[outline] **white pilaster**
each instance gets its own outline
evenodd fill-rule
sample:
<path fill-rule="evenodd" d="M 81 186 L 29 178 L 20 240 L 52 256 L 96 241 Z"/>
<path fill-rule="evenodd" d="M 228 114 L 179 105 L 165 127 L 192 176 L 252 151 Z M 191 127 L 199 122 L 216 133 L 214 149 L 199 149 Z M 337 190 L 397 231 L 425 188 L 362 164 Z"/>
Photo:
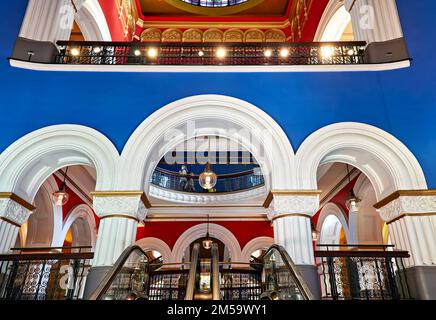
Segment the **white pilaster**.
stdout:
<path fill-rule="evenodd" d="M 19 230 L 22 224 L 27 221 L 31 213 L 34 209 L 31 205 L 19 200 L 17 197 L 12 194 L 6 194 L 0 196 L 0 254 L 9 253 L 11 248 L 15 245 Z"/>
<path fill-rule="evenodd" d="M 101 220 L 100 221 L 93 266 L 110 266 L 117 260 L 125 248 L 135 243 L 138 222 L 144 220 L 146 215 L 147 210 L 146 205 L 149 201 L 144 201 L 144 196 L 142 192 L 122 193 L 111 192 L 113 193 L 94 193 L 94 210 Z"/>
<path fill-rule="evenodd" d="M 353 28 L 354 37 L 356 41 L 379 42 L 402 38 L 403 34 L 395 0 L 345 0 L 344 3 L 345 8 L 350 12 Z"/>
<path fill-rule="evenodd" d="M 423 266 L 436 266 L 436 192 L 424 192 L 420 195 L 411 195 L 400 191 L 394 199 L 388 203 L 378 207 L 382 218 L 388 223 L 391 240 L 396 245 L 396 249 L 401 249 L 409 251 L 411 258 L 405 261 L 406 267 Z"/>
<path fill-rule="evenodd" d="M 316 212 L 319 206 L 319 195 L 310 194 L 306 195 L 298 194 L 287 194 L 279 192 L 275 194 L 271 205 L 269 217 L 273 222 L 275 242 L 285 248 L 293 260 L 296 265 L 314 265 L 314 257 L 312 236 L 311 227 L 311 219 Z"/>

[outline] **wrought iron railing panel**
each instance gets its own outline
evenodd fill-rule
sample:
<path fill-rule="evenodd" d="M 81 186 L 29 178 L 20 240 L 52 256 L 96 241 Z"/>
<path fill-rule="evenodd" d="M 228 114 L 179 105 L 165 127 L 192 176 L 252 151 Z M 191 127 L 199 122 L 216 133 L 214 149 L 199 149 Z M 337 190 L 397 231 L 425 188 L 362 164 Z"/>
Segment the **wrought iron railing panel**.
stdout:
<path fill-rule="evenodd" d="M 220 288 L 222 300 L 259 300 L 262 293 L 262 285 L 261 272 L 252 270 L 248 270 L 240 269 L 242 270 L 232 269 L 222 269 L 220 275 Z"/>
<path fill-rule="evenodd" d="M 316 251 L 315 256 L 317 257 L 322 290 L 323 299 L 344 300 L 387 300 L 412 299 L 410 293 L 404 266 L 403 259 L 409 257 L 408 253 L 403 251 L 362 251 L 355 250 L 351 251 Z"/>
<path fill-rule="evenodd" d="M 60 52 L 54 59 L 54 64 L 85 65 L 153 65 L 180 66 L 184 65 L 199 66 L 238 66 L 245 65 L 249 66 L 288 65 L 353 65 L 366 63 L 364 62 L 366 42 L 299 43 L 178 43 L 94 42 L 59 41 Z"/>
<path fill-rule="evenodd" d="M 82 299 L 87 274 L 93 257 L 93 253 L 46 253 L 42 254 L 32 253 L 30 254 L 20 254 L 0 255 L 0 299 L 5 300 L 49 300 Z"/>
<path fill-rule="evenodd" d="M 152 184 L 161 188 L 177 191 L 185 192 L 204 193 L 208 193 L 208 190 L 202 189 L 199 183 L 199 179 L 197 175 L 192 176 L 186 175 L 186 176 L 177 174 L 166 170 L 156 169 L 152 175 L 151 182 Z M 218 176 L 217 184 L 214 188 L 216 193 L 233 192 L 247 190 L 263 186 L 265 182 L 263 176 L 252 170 L 236 175 L 224 175 Z"/>
<path fill-rule="evenodd" d="M 167 271 L 158 271 L 150 273 L 150 277 L 148 291 L 148 296 L 149 300 L 184 300 L 185 298 L 188 279 L 189 270 L 169 270 Z"/>

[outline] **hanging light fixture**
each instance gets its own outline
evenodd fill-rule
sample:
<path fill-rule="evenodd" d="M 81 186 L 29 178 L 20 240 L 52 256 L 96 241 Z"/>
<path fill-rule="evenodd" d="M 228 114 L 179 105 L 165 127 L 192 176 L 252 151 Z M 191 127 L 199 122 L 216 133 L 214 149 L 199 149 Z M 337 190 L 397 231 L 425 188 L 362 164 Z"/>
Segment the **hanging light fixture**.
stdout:
<path fill-rule="evenodd" d="M 206 163 L 205 170 L 200 174 L 199 179 L 199 183 L 202 188 L 206 190 L 210 190 L 210 189 L 214 188 L 217 182 L 217 176 L 215 172 L 213 172 L 210 162 L 210 139 L 208 136 L 209 142 L 209 148 L 208 155 L 209 161 Z"/>
<path fill-rule="evenodd" d="M 313 223 L 311 224 L 312 234 L 312 239 L 315 243 L 316 242 L 318 241 L 320 236 L 320 232 L 314 227 Z"/>
<path fill-rule="evenodd" d="M 349 196 L 347 201 L 346 202 L 346 206 L 350 213 L 351 212 L 358 212 L 360 208 L 360 205 L 361 199 L 360 199 L 355 195 L 354 190 L 352 187 L 349 191 Z M 349 183 L 351 182 L 350 172 L 349 171 L 349 167 L 347 163 L 347 172 Z"/>
<path fill-rule="evenodd" d="M 64 179 L 60 188 L 58 191 L 53 193 L 53 203 L 57 206 L 61 206 L 65 205 L 68 201 L 69 199 L 69 195 L 66 191 L 66 182 L 68 170 L 69 167 L 67 167 L 65 172 L 64 175 Z"/>
<path fill-rule="evenodd" d="M 210 238 L 209 235 L 209 214 L 207 217 L 207 227 L 206 240 L 205 238 L 202 242 L 203 248 L 207 250 L 211 249 L 213 242 Z"/>

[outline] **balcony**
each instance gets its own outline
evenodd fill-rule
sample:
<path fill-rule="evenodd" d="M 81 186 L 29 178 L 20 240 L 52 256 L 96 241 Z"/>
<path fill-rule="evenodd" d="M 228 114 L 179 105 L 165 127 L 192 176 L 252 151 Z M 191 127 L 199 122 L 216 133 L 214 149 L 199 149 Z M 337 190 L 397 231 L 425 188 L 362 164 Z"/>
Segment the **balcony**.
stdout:
<path fill-rule="evenodd" d="M 170 43 L 158 42 L 154 43 L 136 42 L 93 42 L 59 41 L 56 46 L 50 43 L 43 43 L 36 41 L 21 39 L 16 45 L 13 56 L 10 60 L 12 66 L 36 70 L 71 71 L 143 72 L 310 72 L 353 71 L 381 71 L 409 67 L 410 59 L 395 60 L 395 55 L 387 55 L 382 59 L 374 59 L 372 54 L 367 53 L 365 42 L 358 42 L 268 43 Z"/>

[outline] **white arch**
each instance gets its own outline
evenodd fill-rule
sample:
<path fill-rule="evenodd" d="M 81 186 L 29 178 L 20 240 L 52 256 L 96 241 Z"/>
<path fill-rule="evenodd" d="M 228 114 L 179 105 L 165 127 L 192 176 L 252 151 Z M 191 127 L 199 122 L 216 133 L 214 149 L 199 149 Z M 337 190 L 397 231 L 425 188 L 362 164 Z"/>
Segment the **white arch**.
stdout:
<path fill-rule="evenodd" d="M 347 27 L 351 21 L 351 16 L 344 6 L 343 1 L 339 0 L 331 0 L 328 4 L 322 16 L 315 35 L 314 41 L 339 41 Z"/>
<path fill-rule="evenodd" d="M 98 0 L 85 0 L 81 5 L 76 13 L 75 18 L 76 21 L 79 26 L 86 41 L 112 41 L 112 39 L 108 25 L 104 14 Z"/>
<path fill-rule="evenodd" d="M 267 248 L 274 244 L 274 239 L 270 237 L 264 236 L 260 237 L 258 237 L 253 239 L 246 244 L 243 249 L 241 255 L 241 262 L 249 262 L 252 254 L 254 251 Z"/>
<path fill-rule="evenodd" d="M 238 140 L 244 147 L 252 153 L 259 163 L 262 169 L 267 187 L 277 189 L 293 189 L 294 180 L 294 155 L 292 147 L 285 133 L 273 119 L 260 109 L 247 102 L 231 97 L 219 95 L 199 95 L 176 101 L 160 109 L 147 118 L 135 131 L 127 143 L 121 155 L 121 169 L 117 179 L 121 190 L 128 190 L 143 189 L 148 192 L 150 177 L 158 162 L 166 153 L 182 142 L 186 140 L 186 126 L 188 122 L 195 121 L 195 129 L 190 132 L 189 138 L 207 135 L 216 135 Z M 179 130 L 180 135 L 173 135 L 175 130 Z M 232 132 L 236 130 L 242 130 L 243 134 Z M 251 136 L 243 136 L 248 132 Z"/>
<path fill-rule="evenodd" d="M 296 173 L 300 189 L 317 189 L 317 168 L 323 163 L 342 162 L 355 166 L 367 176 L 373 185 L 377 195 L 377 199 L 380 200 L 398 190 L 405 190 L 428 189 L 423 172 L 415 156 L 400 141 L 390 134 L 376 127 L 361 123 L 345 122 L 330 125 L 320 129 L 309 136 L 301 145 L 296 155 Z"/>
<path fill-rule="evenodd" d="M 167 245 L 168 244 L 160 239 L 152 237 L 146 237 L 148 238 L 144 238 L 137 241 L 136 244 L 140 247 L 145 251 L 149 251 L 154 250 L 160 252 L 164 263 L 167 263 L 172 261 L 172 253 L 170 247 Z"/>
<path fill-rule="evenodd" d="M 185 254 L 185 252 L 190 246 L 192 242 L 205 236 L 205 233 L 207 229 L 207 223 L 203 223 L 194 226 L 187 230 L 179 237 L 174 246 L 172 252 L 173 262 L 181 262 Z M 223 242 L 225 246 L 229 251 L 230 257 L 233 262 L 241 262 L 241 249 L 238 241 L 234 234 L 226 228 L 218 224 L 210 223 L 209 226 L 209 232 L 210 236 L 219 240 Z"/>
<path fill-rule="evenodd" d="M 0 191 L 15 193 L 27 201 L 32 203 L 37 192 L 44 181 L 53 173 L 63 167 L 74 165 L 82 165 L 95 167 L 97 174 L 96 190 L 113 190 L 113 181 L 117 167 L 119 155 L 115 147 L 104 135 L 93 129 L 84 126 L 74 125 L 57 125 L 40 129 L 26 135 L 15 142 L 0 155 Z"/>
<path fill-rule="evenodd" d="M 323 208 L 320 213 L 317 223 L 316 229 L 320 232 L 320 237 L 318 241 L 319 244 L 333 244 L 332 239 L 339 240 L 340 229 L 337 228 L 337 223 L 339 222 L 344 231 L 347 241 L 352 237 L 351 236 L 346 215 L 341 207 L 334 203 L 327 203 Z M 334 219 L 331 218 L 334 217 Z"/>
<path fill-rule="evenodd" d="M 95 220 L 94 215 L 92 210 L 89 206 L 85 204 L 81 204 L 76 206 L 69 212 L 65 221 L 63 224 L 62 231 L 56 239 L 53 239 L 53 246 L 58 247 L 62 246 L 67 234 L 69 229 L 78 221 L 81 220 L 86 224 L 81 226 L 84 227 L 83 230 L 72 230 L 73 234 L 73 239 L 79 240 L 79 244 L 83 244 L 90 245 L 95 249 L 95 245 L 97 236 L 97 229 Z"/>

